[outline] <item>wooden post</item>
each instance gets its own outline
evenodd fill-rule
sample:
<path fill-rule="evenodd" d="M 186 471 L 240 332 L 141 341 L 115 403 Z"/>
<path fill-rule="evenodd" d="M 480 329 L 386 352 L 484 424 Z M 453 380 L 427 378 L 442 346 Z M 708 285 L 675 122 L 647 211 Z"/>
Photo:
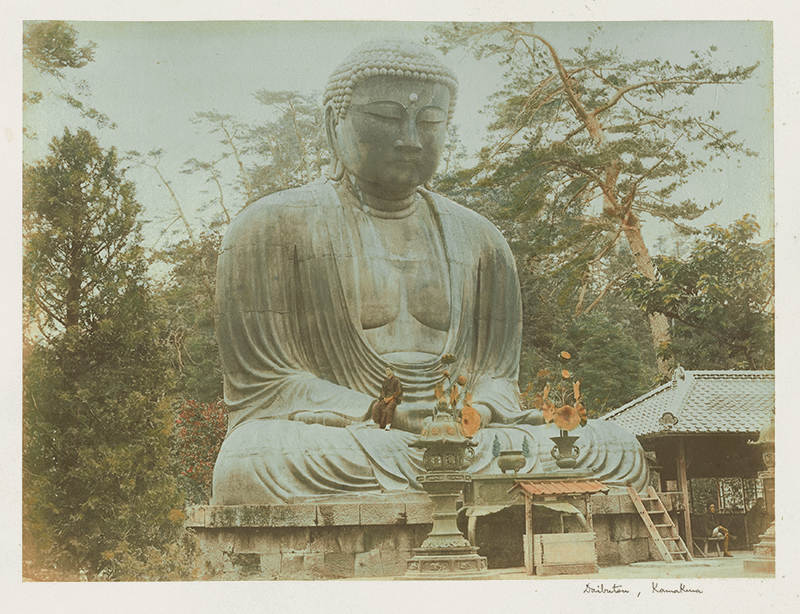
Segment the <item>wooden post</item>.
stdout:
<path fill-rule="evenodd" d="M 586 517 L 587 529 L 589 532 L 593 532 L 593 520 L 591 502 L 591 497 L 589 494 L 585 494 L 584 497 L 586 509 Z"/>
<path fill-rule="evenodd" d="M 678 437 L 677 448 L 677 459 L 678 487 L 682 494 L 684 511 L 683 513 L 684 519 L 685 535 L 687 548 L 691 551 L 692 543 L 691 510 L 689 504 L 688 482 L 687 478 L 684 439 L 683 437 Z"/>
<path fill-rule="evenodd" d="M 534 575 L 534 565 L 533 548 L 534 542 L 533 519 L 533 507 L 531 497 L 524 493 L 525 505 L 526 533 L 526 540 L 524 552 L 524 561 L 527 575 Z"/>

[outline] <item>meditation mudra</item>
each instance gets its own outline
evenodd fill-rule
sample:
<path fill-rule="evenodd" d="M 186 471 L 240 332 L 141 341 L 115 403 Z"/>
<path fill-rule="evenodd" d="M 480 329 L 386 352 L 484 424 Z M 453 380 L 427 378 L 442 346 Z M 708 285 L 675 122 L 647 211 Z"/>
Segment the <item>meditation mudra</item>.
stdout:
<path fill-rule="evenodd" d="M 416 477 L 424 473 L 421 450 L 409 447 L 435 409 L 434 386 L 441 380 L 443 354 L 456 356 L 449 370 L 466 378 L 473 405 L 480 416 L 480 428 L 473 438 L 477 445 L 469 473 L 500 473 L 491 450 L 496 437 L 503 449 L 521 449 L 526 436 L 531 454 L 523 471 L 537 473 L 557 471 L 550 453 L 557 428 L 543 425 L 539 412 L 520 409 L 518 378 L 521 333 L 521 300 L 514 259 L 501 233 L 482 216 L 424 187 L 435 173 L 458 92 L 455 75 L 430 52 L 409 42 L 371 43 L 355 51 L 330 77 L 325 94 L 325 123 L 332 159 L 327 180 L 270 195 L 249 205 L 234 220 L 224 240 L 218 266 L 217 325 L 229 418 L 228 431 L 214 468 L 213 505 L 298 503 L 312 499 L 361 493 L 421 492 Z M 643 451 L 633 436 L 611 422 L 592 421 L 574 433 L 580 435 L 578 469 L 591 470 L 597 478 L 631 482 L 640 490 L 647 480 Z M 395 405 L 390 430 L 374 427 L 371 410 L 381 394 L 387 367 L 402 381 L 402 403 Z"/>

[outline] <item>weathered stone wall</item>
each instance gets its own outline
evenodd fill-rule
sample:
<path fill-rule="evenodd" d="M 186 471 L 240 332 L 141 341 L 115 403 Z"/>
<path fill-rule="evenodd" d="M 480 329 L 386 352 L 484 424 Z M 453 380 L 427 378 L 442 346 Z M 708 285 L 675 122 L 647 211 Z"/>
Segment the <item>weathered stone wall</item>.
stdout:
<path fill-rule="evenodd" d="M 406 561 L 413 556 L 413 548 L 420 547 L 431 528 L 433 508 L 428 500 L 392 503 L 336 503 L 312 505 L 236 506 L 221 507 L 203 506 L 191 508 L 187 522 L 199 539 L 201 576 L 207 579 L 301 579 L 399 576 L 405 572 Z M 627 495 L 617 494 L 591 496 L 598 565 L 603 566 L 620 565 L 660 559 L 642 521 Z M 480 556 L 487 556 L 490 569 L 523 566 L 522 537 L 525 531 L 523 506 L 515 505 L 478 519 L 476 538 Z M 559 515 L 542 510 L 537 515 L 536 532 L 560 532 Z M 564 516 L 565 532 L 584 531 L 574 516 Z M 572 503 L 586 516 L 585 501 L 578 499 Z M 674 509 L 672 499 L 663 497 L 668 512 Z M 465 531 L 466 518 L 461 516 L 459 526 Z"/>
<path fill-rule="evenodd" d="M 598 561 L 601 566 L 621 565 L 650 560 L 661 560 L 660 556 L 632 502 L 627 495 L 593 495 L 591 499 L 593 514 L 593 524 L 596 535 L 596 542 Z M 662 495 L 663 504 L 668 512 L 673 512 L 675 503 L 671 497 Z M 672 522 L 677 521 L 673 513 Z"/>
<path fill-rule="evenodd" d="M 200 544 L 199 562 L 202 576 L 209 579 L 304 579 L 358 577 L 384 577 L 404 574 L 407 559 L 413 556 L 412 549 L 420 546 L 432 527 L 432 506 L 429 502 L 416 503 L 373 503 L 312 505 L 197 507 L 191 509 L 186 525 L 195 531 Z"/>

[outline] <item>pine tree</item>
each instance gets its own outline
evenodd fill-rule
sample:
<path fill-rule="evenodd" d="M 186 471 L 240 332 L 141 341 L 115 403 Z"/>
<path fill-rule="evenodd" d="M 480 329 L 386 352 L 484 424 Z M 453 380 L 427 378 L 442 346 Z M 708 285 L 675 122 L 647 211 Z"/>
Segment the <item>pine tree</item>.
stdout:
<path fill-rule="evenodd" d="M 81 117 L 91 120 L 99 127 L 117 128 L 107 115 L 86 104 L 90 96 L 89 88 L 85 82 L 72 78 L 72 71 L 82 68 L 94 60 L 95 42 L 79 45 L 77 29 L 63 21 L 26 22 L 23 37 L 23 56 L 26 62 L 26 66 L 34 69 L 35 73 L 25 76 L 25 86 L 26 90 L 23 94 L 23 104 L 26 109 L 41 102 L 51 94 L 55 95 L 78 112 Z M 29 138 L 36 138 L 36 133 L 24 126 L 24 133 Z M 43 89 L 30 90 L 30 86 Z"/>
<path fill-rule="evenodd" d="M 146 559 L 180 534 L 181 503 L 169 465 L 169 443 L 174 420 L 166 394 L 171 377 L 159 338 L 141 250 L 137 216 L 142 208 L 134 198 L 134 187 L 119 168 L 115 149 L 103 150 L 88 130 L 66 131 L 50 143 L 51 156 L 24 169 L 24 215 L 26 246 L 24 259 L 25 295 L 30 321 L 28 333 L 31 349 L 24 368 L 24 472 L 25 516 L 35 552 L 29 555 L 58 564 L 61 569 L 117 573 L 120 558 Z"/>
<path fill-rule="evenodd" d="M 536 24 L 454 24 L 437 28 L 443 51 L 462 44 L 480 57 L 496 56 L 505 68 L 506 85 L 493 101 L 492 143 L 480 152 L 478 164 L 460 174 L 459 183 L 484 192 L 484 198 L 500 203 L 520 225 L 529 225 L 530 253 L 540 259 L 556 259 L 563 275 L 570 277 L 576 316 L 586 310 L 592 286 L 596 286 L 598 273 L 621 239 L 627 241 L 637 272 L 654 280 L 654 265 L 641 231 L 645 215 L 667 220 L 684 229 L 683 220 L 692 220 L 717 203 L 675 202 L 678 190 L 694 173 L 703 171 L 716 156 L 752 155 L 733 132 L 722 129 L 716 109 L 694 114 L 687 103 L 700 88 L 738 84 L 749 78 L 757 66 L 726 67 L 713 59 L 715 50 L 693 52 L 694 60 L 685 67 L 660 58 L 627 60 L 616 50 L 607 50 L 593 44 L 563 53 L 537 33 Z M 654 348 L 659 349 L 669 345 L 668 320 L 659 312 L 648 314 Z M 619 281 L 612 277 L 600 291 L 602 297 Z M 658 369 L 663 375 L 670 367 L 659 355 Z M 703 154 L 695 154 L 697 143 L 703 146 Z M 593 210 L 597 202 L 602 203 L 602 211 Z"/>

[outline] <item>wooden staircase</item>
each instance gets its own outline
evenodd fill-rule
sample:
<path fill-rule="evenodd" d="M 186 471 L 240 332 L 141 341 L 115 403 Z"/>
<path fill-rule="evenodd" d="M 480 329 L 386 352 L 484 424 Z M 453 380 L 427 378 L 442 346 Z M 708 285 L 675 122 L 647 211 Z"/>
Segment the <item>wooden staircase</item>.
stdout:
<path fill-rule="evenodd" d="M 628 486 L 627 490 L 632 501 L 649 532 L 652 539 L 665 562 L 673 562 L 677 560 L 692 561 L 692 556 L 678 532 L 677 528 L 670 517 L 657 493 L 652 487 L 648 487 L 647 496 L 641 497 L 632 487 Z"/>

